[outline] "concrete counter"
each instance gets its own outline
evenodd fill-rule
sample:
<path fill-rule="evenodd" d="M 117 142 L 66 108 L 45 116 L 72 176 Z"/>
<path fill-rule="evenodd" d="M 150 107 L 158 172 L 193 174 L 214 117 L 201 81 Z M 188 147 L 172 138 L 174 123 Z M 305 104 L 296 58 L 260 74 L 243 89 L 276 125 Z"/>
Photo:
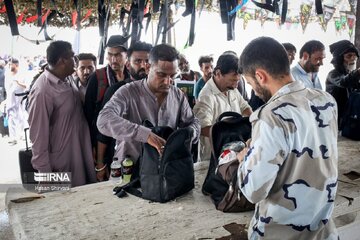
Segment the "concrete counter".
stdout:
<path fill-rule="evenodd" d="M 97 239 L 213 239 L 217 238 L 230 239 L 231 231 L 233 234 L 232 239 L 243 239 L 239 234 L 240 230 L 246 228 L 254 212 L 236 213 L 223 213 L 216 210 L 209 197 L 205 196 L 201 193 L 201 186 L 207 171 L 207 163 L 198 163 L 195 168 L 195 189 L 174 201 L 163 204 L 150 202 L 130 195 L 126 198 L 120 199 L 112 194 L 113 182 L 105 182 L 73 188 L 68 192 L 54 192 L 43 194 L 44 198 L 22 203 L 12 203 L 11 199 L 36 195 L 28 192 L 20 192 L 15 189 L 8 190 L 7 198 L 9 217 L 16 239 Z M 348 214 L 352 214 L 352 220 L 338 221 L 339 231 L 346 228 L 346 233 L 354 232 L 358 225 L 357 213 L 360 209 L 360 142 L 356 142 L 339 138 L 339 184 L 335 210 L 333 214 L 334 218 Z"/>

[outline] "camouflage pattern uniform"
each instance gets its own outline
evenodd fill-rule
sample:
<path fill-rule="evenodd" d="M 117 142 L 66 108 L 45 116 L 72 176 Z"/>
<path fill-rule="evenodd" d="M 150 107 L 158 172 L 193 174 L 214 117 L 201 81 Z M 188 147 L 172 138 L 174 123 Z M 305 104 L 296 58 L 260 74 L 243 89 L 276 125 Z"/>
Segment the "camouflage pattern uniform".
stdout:
<path fill-rule="evenodd" d="M 255 212 L 250 224 L 248 235 L 249 239 L 337 239 L 338 236 L 335 225 L 331 219 L 337 187 L 338 172 L 337 167 L 338 160 L 337 141 L 338 130 L 337 125 L 337 105 L 332 96 L 321 90 L 305 88 L 301 82 L 295 81 L 284 86 L 263 106 L 251 115 L 250 119 L 253 128 L 252 139 L 248 153 L 240 167 L 238 172 L 241 190 L 248 200 L 256 204 Z"/>

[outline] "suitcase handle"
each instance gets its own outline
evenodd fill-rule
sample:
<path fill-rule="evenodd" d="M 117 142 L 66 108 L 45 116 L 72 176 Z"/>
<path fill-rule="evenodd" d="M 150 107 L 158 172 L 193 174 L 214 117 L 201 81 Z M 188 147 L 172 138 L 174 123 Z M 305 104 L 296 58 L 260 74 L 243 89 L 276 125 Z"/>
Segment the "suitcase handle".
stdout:
<path fill-rule="evenodd" d="M 27 131 L 29 131 L 29 128 L 26 128 L 24 129 L 25 137 L 26 151 L 30 150 L 29 149 L 28 142 L 27 134 Z"/>
<path fill-rule="evenodd" d="M 242 119 L 244 117 L 240 116 L 242 115 L 236 112 L 228 111 L 229 112 L 224 112 L 218 117 L 217 122 L 221 122 L 220 121 L 224 119 L 222 118 L 230 117 L 238 119 Z"/>

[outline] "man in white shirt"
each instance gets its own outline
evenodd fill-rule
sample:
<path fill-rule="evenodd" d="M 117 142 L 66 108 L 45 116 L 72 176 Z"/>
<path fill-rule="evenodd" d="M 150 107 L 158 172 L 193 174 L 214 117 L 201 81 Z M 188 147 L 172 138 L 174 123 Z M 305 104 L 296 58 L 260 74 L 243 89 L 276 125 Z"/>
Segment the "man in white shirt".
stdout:
<path fill-rule="evenodd" d="M 319 69 L 323 64 L 323 59 L 326 57 L 325 52 L 325 48 L 323 44 L 319 41 L 315 40 L 307 41 L 300 50 L 300 59 L 298 63 L 291 69 L 291 73 L 293 77 L 296 81 L 301 81 L 306 87 L 311 88 L 322 89 L 322 87 L 318 75 Z"/>
<path fill-rule="evenodd" d="M 14 58 L 9 62 L 10 66 L 10 72 L 5 73 L 5 87 L 7 95 L 6 100 L 6 110 L 8 118 L 9 130 L 9 135 L 10 139 L 8 143 L 11 145 L 15 145 L 19 139 L 25 127 L 27 127 L 26 121 L 27 119 L 27 115 L 21 103 L 21 97 L 14 95 L 17 93 L 22 93 L 26 88 L 25 78 L 23 74 L 19 71 L 19 61 Z"/>
<path fill-rule="evenodd" d="M 194 108 L 195 117 L 199 118 L 201 127 L 200 150 L 200 157 L 199 161 L 203 161 L 210 160 L 211 152 L 211 148 L 209 140 L 211 126 L 215 123 L 218 116 L 224 112 L 230 111 L 239 113 L 243 116 L 249 116 L 252 112 L 251 108 L 247 102 L 243 98 L 237 89 L 238 83 L 240 79 L 239 66 L 239 60 L 237 56 L 233 54 L 225 53 L 220 56 L 214 69 L 214 75 L 205 85 L 199 95 L 199 99 Z"/>

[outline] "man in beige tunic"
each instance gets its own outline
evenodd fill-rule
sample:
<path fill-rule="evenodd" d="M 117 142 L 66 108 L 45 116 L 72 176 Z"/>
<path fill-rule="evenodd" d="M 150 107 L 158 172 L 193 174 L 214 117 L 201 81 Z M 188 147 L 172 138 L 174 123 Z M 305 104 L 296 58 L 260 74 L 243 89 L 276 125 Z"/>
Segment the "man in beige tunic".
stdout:
<path fill-rule="evenodd" d="M 39 76 L 31 90 L 29 98 L 29 112 L 30 138 L 33 144 L 32 149 L 33 153 L 32 162 L 33 167 L 40 172 L 71 172 L 71 183 L 72 187 L 96 182 L 96 178 L 93 161 L 89 131 L 87 123 L 83 113 L 80 95 L 73 80 L 68 78 L 74 71 L 74 54 L 70 43 L 62 41 L 56 41 L 51 43 L 47 49 L 47 54 L 48 66 L 43 73 Z"/>

